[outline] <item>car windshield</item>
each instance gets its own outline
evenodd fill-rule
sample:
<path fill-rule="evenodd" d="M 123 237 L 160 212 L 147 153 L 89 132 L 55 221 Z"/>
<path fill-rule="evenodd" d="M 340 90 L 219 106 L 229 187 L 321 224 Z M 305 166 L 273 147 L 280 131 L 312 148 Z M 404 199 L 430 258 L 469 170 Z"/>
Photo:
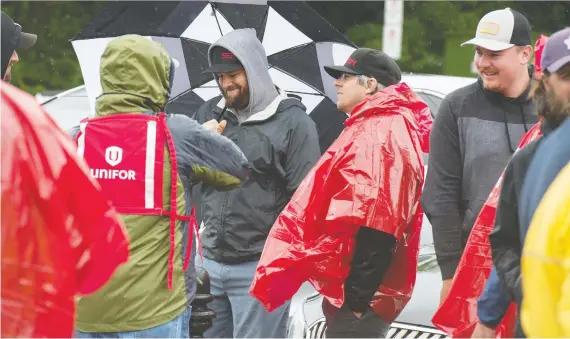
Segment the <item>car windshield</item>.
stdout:
<path fill-rule="evenodd" d="M 83 86 L 59 95 L 55 98 L 48 100 L 43 106 L 44 108 L 60 126 L 63 130 L 68 130 L 75 126 L 77 126 L 82 119 L 91 116 L 91 111 L 87 97 L 86 89 Z"/>

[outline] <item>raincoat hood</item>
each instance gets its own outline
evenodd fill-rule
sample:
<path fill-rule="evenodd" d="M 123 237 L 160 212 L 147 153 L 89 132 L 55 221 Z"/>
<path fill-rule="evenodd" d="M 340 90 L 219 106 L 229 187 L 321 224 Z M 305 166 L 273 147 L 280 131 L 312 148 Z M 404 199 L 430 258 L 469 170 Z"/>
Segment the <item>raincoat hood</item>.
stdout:
<path fill-rule="evenodd" d="M 96 116 L 106 116 L 112 114 L 150 111 L 159 112 L 163 110 L 168 100 L 173 78 L 173 64 L 166 50 L 158 43 L 138 35 L 125 35 L 112 40 L 107 46 L 101 58 L 100 75 L 102 94 L 96 100 Z"/>
<path fill-rule="evenodd" d="M 268 70 L 269 65 L 264 47 L 256 36 L 256 30 L 249 28 L 244 29 L 237 29 L 223 36 L 209 47 L 208 58 L 210 66 L 212 65 L 212 51 L 213 47 L 218 46 L 225 48 L 234 54 L 244 67 L 247 76 L 249 91 L 249 102 L 248 106 L 238 113 L 248 116 L 262 111 L 269 106 L 278 95 L 278 92 L 273 82 Z M 216 80 L 219 78 L 215 75 Z"/>
<path fill-rule="evenodd" d="M 355 107 L 350 116 L 345 122 L 345 126 L 350 126 L 361 119 L 374 115 L 380 114 L 385 115 L 398 114 L 403 116 L 409 122 L 411 130 L 416 133 L 421 146 L 422 152 L 429 153 L 429 137 L 433 122 L 430 111 L 420 97 L 416 95 L 406 83 L 400 83 L 388 87 L 378 92 L 374 95 L 366 99 L 362 103 Z"/>

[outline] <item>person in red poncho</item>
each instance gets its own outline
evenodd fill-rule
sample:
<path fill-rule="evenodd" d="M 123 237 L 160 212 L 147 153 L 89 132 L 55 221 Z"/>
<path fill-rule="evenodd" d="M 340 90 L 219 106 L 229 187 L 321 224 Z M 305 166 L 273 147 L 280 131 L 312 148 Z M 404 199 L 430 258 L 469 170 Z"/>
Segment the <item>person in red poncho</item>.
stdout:
<path fill-rule="evenodd" d="M 1 99 L 1 214 L 1 337 L 72 337 L 74 327 L 76 295 L 92 293 L 105 284 L 119 265 L 127 261 L 129 257 L 129 243 L 118 215 L 103 196 L 97 183 L 90 177 L 87 166 L 76 155 L 76 148 L 73 142 L 40 107 L 32 96 L 3 81 L 0 87 Z"/>
<path fill-rule="evenodd" d="M 250 292 L 271 311 L 290 299 L 304 281 L 309 281 L 324 297 L 323 309 L 327 320 L 327 337 L 385 337 L 392 322 L 409 301 L 415 282 L 420 232 L 423 213 L 419 201 L 422 191 L 424 172 L 422 152 L 428 152 L 432 119 L 427 105 L 404 83 L 400 83 L 401 72 L 396 62 L 382 52 L 366 48 L 356 49 L 343 66 L 324 67 L 326 71 L 336 79 L 335 83 L 338 93 L 338 108 L 351 116 L 345 121 L 346 128 L 311 170 L 278 218 L 269 235 Z"/>

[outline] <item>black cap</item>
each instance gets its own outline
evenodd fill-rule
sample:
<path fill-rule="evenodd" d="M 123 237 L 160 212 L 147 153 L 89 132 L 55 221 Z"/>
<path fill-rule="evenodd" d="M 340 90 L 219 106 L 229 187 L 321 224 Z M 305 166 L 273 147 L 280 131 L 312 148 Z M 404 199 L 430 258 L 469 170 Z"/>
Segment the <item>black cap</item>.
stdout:
<path fill-rule="evenodd" d="M 2 11 L 1 13 L 2 47 L 4 47 L 6 42 L 15 48 L 27 48 L 32 47 L 35 43 L 37 39 L 37 35 L 23 32 L 21 26 L 14 22 L 12 18 Z"/>
<path fill-rule="evenodd" d="M 399 83 L 401 79 L 401 70 L 395 61 L 383 52 L 368 48 L 359 48 L 352 53 L 343 66 L 325 66 L 324 68 L 327 73 L 336 79 L 338 79 L 343 73 L 357 75 L 363 75 L 374 78 L 381 84 L 385 86 L 390 86 Z"/>
<path fill-rule="evenodd" d="M 201 73 L 220 73 L 233 72 L 243 68 L 243 66 L 236 56 L 231 52 L 224 48 L 219 46 L 215 46 L 210 50 L 211 55 L 212 65 Z"/>

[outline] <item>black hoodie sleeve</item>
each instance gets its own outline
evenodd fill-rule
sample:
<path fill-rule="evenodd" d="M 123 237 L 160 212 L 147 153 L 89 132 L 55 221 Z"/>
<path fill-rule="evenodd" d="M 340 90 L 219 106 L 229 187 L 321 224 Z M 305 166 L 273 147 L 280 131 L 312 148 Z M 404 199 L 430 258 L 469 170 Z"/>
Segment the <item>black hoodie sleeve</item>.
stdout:
<path fill-rule="evenodd" d="M 508 289 L 511 299 L 520 305 L 522 298 L 521 283 L 520 285 L 521 244 L 518 213 L 518 205 L 515 190 L 515 184 L 514 162 L 519 159 L 512 159 L 505 171 L 498 204 L 494 228 L 489 236 L 492 252 L 493 263 L 495 267 L 500 280 Z"/>
<path fill-rule="evenodd" d="M 367 309 L 369 304 L 382 282 L 392 260 L 393 251 L 396 243 L 396 238 L 390 234 L 364 226 L 359 229 L 356 240 L 356 247 L 351 266 L 350 272 L 345 282 L 345 303 L 351 311 L 362 313 Z"/>
<path fill-rule="evenodd" d="M 283 167 L 287 191 L 292 196 L 307 174 L 319 159 L 320 155 L 320 150 L 317 130 L 314 121 L 307 115 L 305 111 L 296 106 L 292 106 L 287 113 L 296 118 L 295 126 L 290 130 L 286 152 L 285 161 Z"/>
<path fill-rule="evenodd" d="M 427 174 L 421 201 L 424 211 L 432 226 L 435 249 L 443 280 L 452 278 L 454 274 L 462 254 L 463 246 L 462 235 L 461 198 L 463 165 L 461 155 L 457 119 L 452 110 L 451 102 L 447 98 L 442 101 L 430 135 L 430 150 Z"/>

